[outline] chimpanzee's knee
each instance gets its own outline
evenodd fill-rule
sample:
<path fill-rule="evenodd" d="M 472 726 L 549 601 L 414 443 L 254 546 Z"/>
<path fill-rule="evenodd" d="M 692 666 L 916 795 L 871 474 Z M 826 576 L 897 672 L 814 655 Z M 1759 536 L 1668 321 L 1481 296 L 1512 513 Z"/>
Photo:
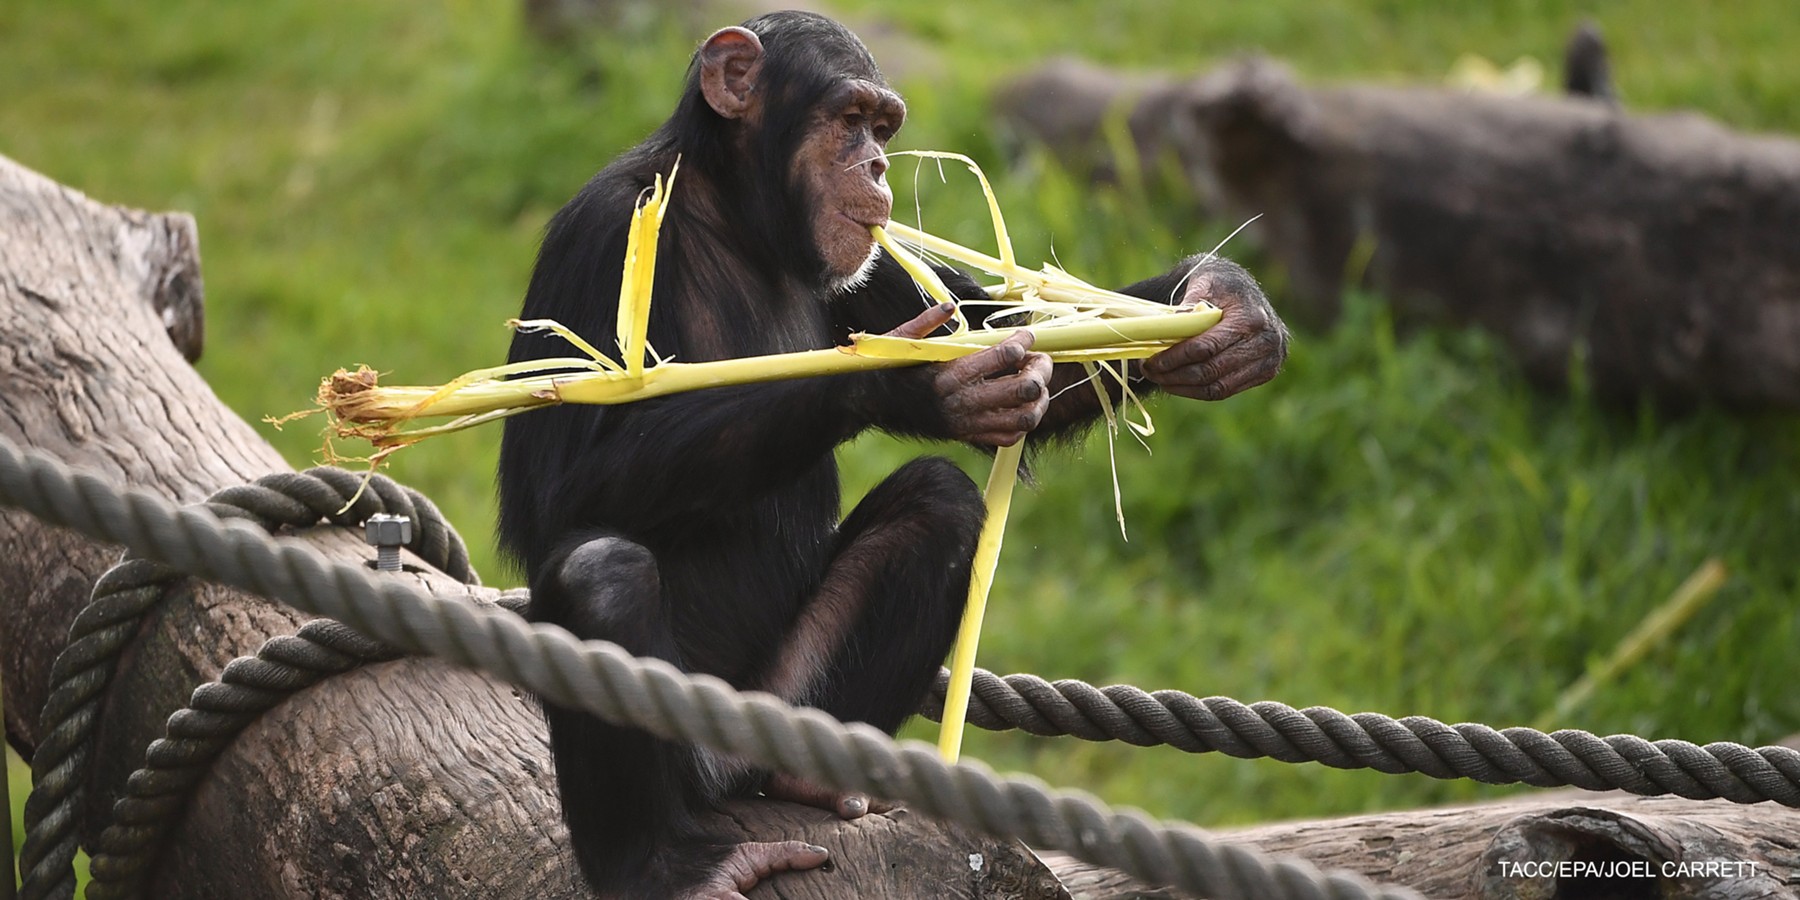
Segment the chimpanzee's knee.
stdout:
<path fill-rule="evenodd" d="M 607 533 L 587 533 L 567 542 L 549 558 L 532 587 L 531 619 L 559 624 L 580 638 L 610 640 L 637 654 L 667 658 L 673 647 L 660 594 L 660 580 L 654 554 L 637 543 Z"/>
<path fill-rule="evenodd" d="M 976 485 L 957 466 L 942 458 L 919 458 L 901 467 L 868 494 L 841 526 L 836 574 L 847 576 L 838 590 L 855 592 L 859 608 L 815 704 L 847 721 L 862 721 L 891 733 L 916 710 L 953 641 L 965 606 L 975 548 L 986 510 Z"/>
<path fill-rule="evenodd" d="M 623 589 L 634 591 L 658 586 L 659 578 L 655 558 L 648 549 L 639 544 L 616 536 L 605 535 L 578 542 L 554 567 L 554 575 L 565 590 L 578 595 L 589 595 Z"/>
<path fill-rule="evenodd" d="M 979 489 L 962 469 L 944 457 L 919 457 L 898 468 L 868 494 L 845 523 L 847 530 L 852 530 L 853 520 L 862 519 L 869 523 L 914 520 L 927 524 L 931 533 L 955 547 L 968 546 L 971 552 L 985 518 L 985 505 Z"/>

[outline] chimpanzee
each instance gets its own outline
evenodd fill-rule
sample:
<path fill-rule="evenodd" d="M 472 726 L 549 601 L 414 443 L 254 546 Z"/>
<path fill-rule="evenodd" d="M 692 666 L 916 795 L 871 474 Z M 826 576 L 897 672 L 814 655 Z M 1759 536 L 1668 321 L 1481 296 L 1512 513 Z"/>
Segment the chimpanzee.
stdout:
<path fill-rule="evenodd" d="M 531 617 L 677 665 L 893 732 L 919 705 L 949 648 L 962 610 L 984 505 L 972 480 L 944 458 L 914 459 L 873 489 L 842 522 L 834 448 L 868 428 L 992 447 L 1076 430 L 1099 414 L 1093 390 L 1060 391 L 1083 376 L 1078 366 L 1053 367 L 1023 333 L 968 358 L 927 366 L 702 390 L 612 407 L 560 406 L 507 420 L 499 465 L 500 541 L 531 578 Z M 782 11 L 713 33 L 694 55 L 682 99 L 665 125 L 596 175 L 549 223 L 521 315 L 557 319 L 600 347 L 614 347 L 617 294 L 631 209 L 656 174 L 681 166 L 660 238 L 648 339 L 661 356 L 691 362 L 829 347 L 852 331 L 928 335 L 950 318 L 949 304 L 927 308 L 908 276 L 873 244 L 868 227 L 888 221 L 891 205 L 884 153 L 906 110 L 855 35 L 820 15 Z M 758 792 L 821 806 L 847 818 L 871 812 L 871 798 L 837 793 L 550 705 L 546 710 L 565 814 L 580 871 L 606 897 L 732 898 L 775 872 L 820 866 L 827 852 L 804 843 L 734 844 L 698 829 L 695 814 L 726 798 Z M 1230 262 L 1191 260 L 1126 292 L 1169 302 L 1213 301 L 1225 314 L 1215 328 L 1143 362 L 1133 376 L 1177 395 L 1217 400 L 1269 380 L 1285 358 L 1287 334 L 1251 277 Z M 517 336 L 511 361 L 567 354 L 556 340 Z M 966 275 L 943 269 L 959 297 L 980 292 Z"/>

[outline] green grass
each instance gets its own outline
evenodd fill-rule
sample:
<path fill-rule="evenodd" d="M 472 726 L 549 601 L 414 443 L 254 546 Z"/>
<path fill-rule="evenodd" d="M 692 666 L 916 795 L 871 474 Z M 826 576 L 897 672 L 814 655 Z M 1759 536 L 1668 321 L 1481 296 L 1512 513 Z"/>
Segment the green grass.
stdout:
<path fill-rule="evenodd" d="M 1502 350 L 1479 334 L 1434 329 L 1399 338 L 1380 298 L 1354 297 L 1339 329 L 1298 336 L 1289 370 L 1271 386 L 1222 404 L 1159 403 L 1153 456 L 1127 441 L 1118 448 L 1130 543 L 1116 532 L 1104 443 L 1041 465 L 1042 488 L 1017 501 L 981 659 L 994 669 L 1506 725 L 1532 721 L 1708 558 L 1722 558 L 1732 577 L 1710 604 L 1668 643 L 1600 691 L 1569 726 L 1706 740 L 1770 741 L 1800 729 L 1800 699 L 1785 687 L 1800 629 L 1793 549 L 1800 534 L 1800 422 L 1703 410 L 1679 417 L 1529 391 Z M 502 358 L 542 223 L 595 169 L 666 116 L 697 34 L 655 29 L 600 35 L 572 52 L 548 52 L 523 38 L 512 0 L 353 4 L 23 0 L 0 8 L 0 152 L 109 202 L 192 211 L 200 220 L 209 312 L 205 374 L 225 401 L 249 420 L 305 407 L 320 374 L 364 361 L 407 381 L 434 382 Z M 1787 0 L 1676 4 L 1643 0 L 1437 4 L 1416 0 L 1034 5 L 1029 16 L 994 0 L 893 5 L 854 0 L 926 38 L 941 56 L 937 76 L 905 84 L 911 116 L 898 145 L 968 151 L 993 174 L 1022 255 L 1054 254 L 1069 269 L 1106 284 L 1137 279 L 1220 240 L 1238 223 L 1203 220 L 1177 190 L 1093 191 L 1040 164 L 1008 171 L 993 142 L 981 100 L 997 79 L 1051 53 L 1079 53 L 1118 65 L 1194 69 L 1253 48 L 1283 55 L 1307 78 L 1437 79 L 1461 52 L 1554 59 L 1566 32 L 1584 11 L 1606 26 L 1623 95 L 1636 109 L 1697 108 L 1746 129 L 1800 130 L 1800 69 L 1789 62 L 1800 28 Z M 1212 825 L 1439 802 L 1484 794 L 1468 785 L 977 732 L 969 754 L 1126 803 Z M 399 455 L 392 474 L 429 492 L 462 529 L 490 582 L 513 583 L 491 550 L 495 429 L 430 443 Z M 979 246 L 988 231 L 973 182 L 953 175 L 949 187 L 921 179 L 927 227 Z M 843 452 L 852 497 L 920 447 L 868 437 Z M 306 424 L 267 434 L 296 466 L 312 460 L 319 436 Z M 903 210 L 911 206 L 908 162 L 894 171 Z"/>

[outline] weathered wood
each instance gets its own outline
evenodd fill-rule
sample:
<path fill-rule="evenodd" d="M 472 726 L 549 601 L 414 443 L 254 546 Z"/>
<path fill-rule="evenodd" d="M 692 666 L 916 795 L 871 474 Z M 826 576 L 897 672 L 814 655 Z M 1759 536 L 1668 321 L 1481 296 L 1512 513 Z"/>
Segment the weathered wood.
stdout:
<path fill-rule="evenodd" d="M 581 896 L 568 853 L 542 720 L 534 701 L 500 682 L 433 661 L 408 660 L 365 667 L 301 692 L 250 726 L 215 764 L 162 855 L 151 897 L 365 898 L 533 898 Z M 252 429 L 222 405 L 188 363 L 200 348 L 201 303 L 194 221 L 183 215 L 149 214 L 103 206 L 0 157 L 0 385 L 0 433 L 114 480 L 187 502 L 288 466 Z M 785 804 L 754 802 L 732 805 L 722 828 L 757 840 L 802 839 L 833 849 L 834 870 L 784 876 L 752 894 L 793 898 L 954 896 L 1051 898 L 1063 895 L 1053 877 L 1023 848 L 901 812 L 848 823 Z M 172 592 L 126 654 L 105 706 L 85 834 L 91 839 L 125 778 L 193 687 L 274 635 L 291 634 L 307 617 L 286 607 L 215 586 L 189 584 Z M 117 559 L 118 550 L 0 509 L 0 633 L 8 739 L 28 760 L 42 737 L 41 709 L 51 663 L 96 577 Z M 466 588 L 410 558 L 407 578 L 429 590 L 491 601 L 494 590 Z M 355 534 L 323 527 L 300 536 L 341 559 L 372 555 Z"/>
<path fill-rule="evenodd" d="M 0 385 L 0 425 L 8 436 L 127 485 L 146 487 L 183 501 L 197 501 L 218 487 L 286 468 L 279 455 L 219 403 L 185 358 L 200 354 L 200 278 L 194 222 L 187 215 L 145 213 L 104 207 L 0 158 Z M 9 638 L 4 664 L 7 733 L 19 746 L 29 748 L 37 742 L 36 718 L 46 696 L 49 663 L 96 575 L 114 561 L 118 551 L 61 531 L 43 528 L 24 514 L 0 509 L 0 584 L 7 592 L 0 622 Z"/>
<path fill-rule="evenodd" d="M 1186 896 L 1169 889 L 1147 885 L 1119 871 L 1093 865 L 1062 853 L 1044 853 L 1039 856 L 1056 874 L 1075 900 L 1186 900 Z"/>
<path fill-rule="evenodd" d="M 1403 884 L 1442 900 L 1544 900 L 1551 898 L 1706 898 L 1730 900 L 1800 896 L 1800 812 L 1766 803 L 1753 806 L 1572 791 L 1529 795 L 1495 803 L 1275 824 L 1228 832 L 1225 836 L 1271 852 L 1305 857 L 1324 867 L 1355 871 L 1379 881 Z M 1078 900 L 1180 900 L 1186 895 L 1148 886 L 1059 854 L 1042 856 Z M 1613 866 L 1596 872 L 1587 865 Z"/>
<path fill-rule="evenodd" d="M 1704 400 L 1751 408 L 1800 408 L 1800 141 L 1736 133 L 1696 114 L 1633 116 L 1592 98 L 1504 97 L 1427 87 L 1305 86 L 1268 60 L 1245 60 L 1196 79 L 1124 75 L 1070 63 L 1044 67 L 999 94 L 1000 115 L 1015 131 L 1042 138 L 1061 156 L 1104 171 L 1110 159 L 1098 135 L 1114 107 L 1127 111 L 1139 155 L 1149 160 L 1173 152 L 1202 200 L 1233 217 L 1263 216 L 1250 229 L 1288 274 L 1283 315 L 1321 325 L 1335 318 L 1344 284 L 1362 279 L 1394 300 L 1407 320 L 1434 318 L 1479 325 L 1502 337 L 1537 381 L 1563 383 L 1580 357 L 1596 393 L 1625 398 L 1646 395 L 1679 403 Z"/>

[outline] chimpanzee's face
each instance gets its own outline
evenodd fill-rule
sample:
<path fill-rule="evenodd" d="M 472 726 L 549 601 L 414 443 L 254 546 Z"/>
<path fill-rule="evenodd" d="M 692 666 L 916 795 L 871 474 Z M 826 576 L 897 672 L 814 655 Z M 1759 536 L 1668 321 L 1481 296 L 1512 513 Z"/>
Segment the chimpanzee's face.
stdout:
<path fill-rule="evenodd" d="M 886 145 L 904 122 L 906 108 L 900 97 L 887 87 L 853 77 L 839 84 L 822 99 L 805 137 L 793 159 L 792 181 L 806 196 L 814 242 L 824 264 L 828 281 L 835 285 L 857 282 L 874 259 L 875 246 L 870 227 L 886 225 L 892 209 L 892 193 L 884 177 L 887 170 Z"/>

